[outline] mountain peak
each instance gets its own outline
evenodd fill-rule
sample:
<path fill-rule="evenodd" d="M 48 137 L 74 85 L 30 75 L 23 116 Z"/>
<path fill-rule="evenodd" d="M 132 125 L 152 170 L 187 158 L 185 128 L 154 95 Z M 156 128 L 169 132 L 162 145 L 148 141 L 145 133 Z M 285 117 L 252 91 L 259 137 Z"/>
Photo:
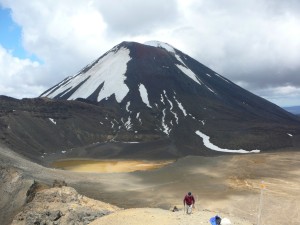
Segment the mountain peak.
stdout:
<path fill-rule="evenodd" d="M 163 48 L 170 52 L 175 53 L 175 48 L 172 46 L 170 44 L 158 41 L 154 41 L 155 40 L 151 41 L 148 41 L 143 44 L 146 45 L 155 47 L 162 48 Z"/>
<path fill-rule="evenodd" d="M 108 121 L 106 131 L 117 135 L 119 140 L 131 138 L 135 142 L 139 137 L 155 138 L 159 137 L 170 138 L 180 146 L 184 146 L 190 141 L 193 151 L 198 152 L 197 145 L 204 143 L 205 149 L 216 151 L 244 153 L 257 151 L 247 151 L 254 149 L 266 149 L 274 145 L 282 147 L 289 144 L 294 133 L 288 129 L 282 128 L 283 132 L 274 132 L 271 145 L 268 140 L 272 136 L 260 124 L 267 124 L 266 127 L 275 127 L 279 124 L 295 123 L 295 117 L 273 104 L 245 90 L 219 74 L 167 43 L 156 41 L 151 41 L 144 44 L 133 42 L 122 42 L 84 68 L 75 76 L 67 78 L 45 92 L 41 96 L 57 99 L 70 100 L 78 99 L 112 109 L 115 113 L 112 118 L 98 121 L 101 125 Z"/>

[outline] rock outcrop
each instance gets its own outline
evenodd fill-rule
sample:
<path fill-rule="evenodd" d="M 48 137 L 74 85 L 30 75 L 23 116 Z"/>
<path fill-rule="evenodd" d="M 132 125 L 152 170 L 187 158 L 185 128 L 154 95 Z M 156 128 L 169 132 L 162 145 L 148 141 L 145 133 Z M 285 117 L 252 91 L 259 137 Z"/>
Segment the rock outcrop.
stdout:
<path fill-rule="evenodd" d="M 14 167 L 7 167 L 3 165 L 0 159 L 0 162 L 0 191 L 0 224 L 3 225 L 9 224 L 12 220 L 15 214 L 19 212 L 24 204 L 26 200 L 26 193 L 32 184 L 32 180 L 26 178 L 21 170 Z"/>
<path fill-rule="evenodd" d="M 32 201 L 25 205 L 24 209 L 16 215 L 11 225 L 28 225 L 51 224 L 60 225 L 64 224 L 85 225 L 103 216 L 119 210 L 118 207 L 99 201 L 91 199 L 77 193 L 75 189 L 71 187 L 61 186 L 63 187 L 56 187 L 39 191 L 35 195 Z"/>

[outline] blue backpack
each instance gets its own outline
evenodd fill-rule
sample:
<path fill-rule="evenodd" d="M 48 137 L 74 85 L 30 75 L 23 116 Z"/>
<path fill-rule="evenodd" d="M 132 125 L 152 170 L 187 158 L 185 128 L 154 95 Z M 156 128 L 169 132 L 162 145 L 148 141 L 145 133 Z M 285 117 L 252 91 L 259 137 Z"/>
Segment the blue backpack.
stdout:
<path fill-rule="evenodd" d="M 212 225 L 220 225 L 221 222 L 221 218 L 217 215 L 213 217 L 209 220 L 211 224 Z"/>

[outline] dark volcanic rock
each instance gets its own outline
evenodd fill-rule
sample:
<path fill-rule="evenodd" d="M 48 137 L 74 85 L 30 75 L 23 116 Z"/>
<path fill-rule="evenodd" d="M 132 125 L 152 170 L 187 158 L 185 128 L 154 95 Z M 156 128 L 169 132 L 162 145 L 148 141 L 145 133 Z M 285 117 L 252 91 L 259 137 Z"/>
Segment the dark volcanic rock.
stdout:
<path fill-rule="evenodd" d="M 46 185 L 38 182 L 36 181 L 35 180 L 28 190 L 26 194 L 26 203 L 27 203 L 31 202 L 34 198 L 37 192 L 42 190 L 45 189 L 49 188 L 50 187 Z"/>

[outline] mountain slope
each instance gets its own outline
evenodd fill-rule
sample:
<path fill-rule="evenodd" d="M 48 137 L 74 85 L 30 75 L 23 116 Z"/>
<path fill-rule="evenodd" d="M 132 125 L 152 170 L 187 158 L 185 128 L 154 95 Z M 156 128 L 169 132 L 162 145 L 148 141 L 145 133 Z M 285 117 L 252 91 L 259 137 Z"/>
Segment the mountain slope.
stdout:
<path fill-rule="evenodd" d="M 291 107 L 284 107 L 285 110 L 289 112 L 299 116 L 300 114 L 300 106 L 293 106 Z"/>
<path fill-rule="evenodd" d="M 284 119 L 289 120 L 294 118 L 280 108 L 273 104 L 246 91 L 220 75 L 196 61 L 190 57 L 169 45 L 157 42 L 152 42 L 146 45 L 130 42 L 124 42 L 115 47 L 91 64 L 87 66 L 75 76 L 67 78 L 44 93 L 40 96 L 57 99 L 74 100 L 80 98 L 104 104 L 112 99 L 118 103 L 124 108 L 142 107 L 153 110 L 167 108 L 171 110 L 175 107 L 180 114 L 186 115 L 185 108 L 195 103 L 203 103 L 201 107 L 203 109 L 213 104 L 217 104 L 231 108 L 238 112 L 246 112 L 261 117 L 279 119 Z"/>
<path fill-rule="evenodd" d="M 298 118 L 266 100 L 247 91 L 175 48 L 165 43 L 157 42 L 150 42 L 143 44 L 132 42 L 122 42 L 93 62 L 85 67 L 77 74 L 67 78 L 43 93 L 41 97 L 53 98 L 51 101 L 44 99 L 26 100 L 28 113 L 32 117 L 36 112 L 32 111 L 31 106 L 42 114 L 43 120 L 47 120 L 47 124 L 36 123 L 35 118 L 30 123 L 40 124 L 39 130 L 49 130 L 51 125 L 53 140 L 46 147 L 41 146 L 41 137 L 36 133 L 30 146 L 37 146 L 44 151 L 53 151 L 54 145 L 66 148 L 75 148 L 90 145 L 84 149 L 85 153 L 105 157 L 116 157 L 121 155 L 125 157 L 178 157 L 191 154 L 198 155 L 213 155 L 222 152 L 245 153 L 252 151 L 256 152 L 298 146 L 300 123 Z M 60 108 L 65 111 L 59 116 L 55 117 L 56 108 Z M 16 105 L 24 106 L 24 99 Z M 15 137 L 9 136 L 17 143 L 19 139 Z M 68 112 L 68 119 L 63 119 L 66 112 Z M 52 107 L 51 113 L 44 113 Z M 55 118 L 55 124 L 48 119 Z"/>

